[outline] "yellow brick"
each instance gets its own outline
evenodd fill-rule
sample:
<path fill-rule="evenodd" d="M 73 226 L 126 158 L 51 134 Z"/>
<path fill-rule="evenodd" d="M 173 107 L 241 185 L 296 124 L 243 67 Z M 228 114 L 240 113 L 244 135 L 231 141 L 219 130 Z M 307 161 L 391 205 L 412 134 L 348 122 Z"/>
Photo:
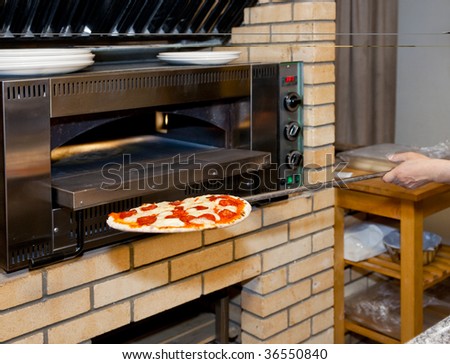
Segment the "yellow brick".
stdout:
<path fill-rule="evenodd" d="M 222 244 L 214 246 L 185 255 L 179 258 L 176 258 L 171 261 L 171 281 L 175 281 L 204 271 L 232 261 L 233 257 L 233 246 L 232 242 L 227 242 Z"/>
<path fill-rule="evenodd" d="M 261 317 L 266 317 L 274 313 L 282 310 L 301 301 L 310 296 L 311 292 L 311 283 L 307 279 L 298 283 L 290 285 L 273 293 L 263 296 L 247 291 L 243 291 L 241 295 L 241 304 L 243 309 Z"/>
<path fill-rule="evenodd" d="M 48 344 L 72 344 L 81 343 L 99 335 L 129 324 L 131 320 L 130 309 L 130 302 L 125 302 L 125 303 L 114 305 L 104 309 L 95 311 L 91 314 L 85 315 L 75 319 L 53 327 L 48 330 Z"/>
<path fill-rule="evenodd" d="M 0 311 L 26 303 L 41 298 L 43 294 L 42 289 L 42 274 L 40 271 L 32 272 L 25 271 L 27 272 L 13 273 L 9 275 L 5 273 L 0 273 Z"/>
<path fill-rule="evenodd" d="M 332 84 L 324 84 L 320 85 L 310 85 L 312 86 L 306 85 L 304 88 L 304 101 L 305 105 L 310 106 L 315 106 L 325 104 L 330 104 L 335 102 L 335 86 Z"/>
<path fill-rule="evenodd" d="M 235 45 L 238 44 L 251 44 L 270 43 L 270 26 L 244 26 L 246 27 L 233 28 L 232 31 L 231 44 Z"/>
<path fill-rule="evenodd" d="M 303 257 L 311 253 L 312 248 L 311 243 L 311 237 L 307 237 L 302 239 L 296 240 L 262 253 L 262 259 L 263 263 L 262 267 L 264 272 L 265 272 L 283 265 L 285 265 Z"/>
<path fill-rule="evenodd" d="M 334 225 L 334 208 L 329 209 L 320 211 L 321 212 L 316 212 L 305 217 L 291 221 L 290 224 L 290 239 L 295 239 L 330 227 Z"/>
<path fill-rule="evenodd" d="M 334 284 L 334 271 L 335 270 L 331 269 L 330 270 L 320 273 L 312 277 L 312 293 L 315 294 L 319 293 L 328 289 L 333 288 Z"/>
<path fill-rule="evenodd" d="M 88 253 L 79 259 L 69 260 L 51 267 L 47 268 L 47 293 L 52 294 L 58 292 L 87 283 L 128 270 L 130 267 L 130 259 L 129 248 L 126 246 L 120 246 L 118 247 L 108 248 Z"/>
<path fill-rule="evenodd" d="M 302 20 L 312 20 L 310 19 L 319 20 L 334 20 L 336 17 L 336 5 L 334 1 L 328 2 L 309 2 L 295 3 L 293 10 L 293 17 L 295 21 Z"/>
<path fill-rule="evenodd" d="M 336 37 L 336 26 L 335 22 L 326 22 L 320 21 L 322 22 L 314 22 L 313 25 L 313 33 L 312 40 L 317 41 L 335 41 Z"/>
<path fill-rule="evenodd" d="M 294 325 L 307 319 L 315 315 L 320 312 L 328 309 L 333 307 L 333 292 L 334 291 L 330 290 L 323 293 L 313 296 L 305 301 L 298 304 L 290 308 L 289 317 L 289 324 Z"/>
<path fill-rule="evenodd" d="M 287 225 L 282 225 L 274 228 L 266 229 L 258 232 L 235 240 L 235 259 L 239 259 L 262 251 L 284 243 L 287 241 L 288 232 L 287 229 Z"/>
<path fill-rule="evenodd" d="M 20 309 L 0 314 L 0 342 L 14 338 L 41 328 L 69 318 L 74 317 L 90 310 L 90 300 L 89 287 L 81 290 L 63 295 L 30 305 Z"/>
<path fill-rule="evenodd" d="M 24 337 L 20 339 L 9 342 L 12 344 L 44 344 L 44 334 L 41 332 L 28 336 Z"/>
<path fill-rule="evenodd" d="M 325 331 L 311 337 L 306 341 L 302 343 L 308 345 L 314 345 L 319 344 L 323 345 L 324 344 L 334 344 L 334 328 L 330 328 Z"/>
<path fill-rule="evenodd" d="M 304 166 L 307 168 L 320 168 L 333 165 L 335 159 L 334 146 L 330 145 L 322 147 L 314 148 L 305 148 L 304 153 Z"/>
<path fill-rule="evenodd" d="M 192 232 L 194 233 L 170 234 L 161 234 L 151 237 L 143 239 L 133 244 L 133 252 L 134 266 L 137 267 L 154 262 L 186 252 L 201 247 L 202 243 L 201 232 Z"/>
<path fill-rule="evenodd" d="M 258 7 L 254 7 L 250 9 L 250 23 L 253 24 L 276 23 L 279 22 L 292 21 L 292 4 L 278 4 L 276 5 L 271 5 Z"/>
<path fill-rule="evenodd" d="M 243 22 L 241 26 L 244 25 L 246 25 L 250 23 L 250 8 L 244 8 L 244 15 Z"/>
<path fill-rule="evenodd" d="M 245 288 L 261 295 L 264 295 L 286 286 L 287 282 L 287 268 L 283 267 L 282 268 L 265 273 L 248 282 L 244 286 Z"/>
<path fill-rule="evenodd" d="M 312 318 L 312 334 L 314 335 L 320 332 L 330 328 L 334 326 L 334 309 L 330 309 L 317 315 Z"/>
<path fill-rule="evenodd" d="M 325 208 L 332 207 L 334 207 L 335 196 L 333 188 L 327 188 L 320 191 L 316 192 L 313 197 L 313 207 L 315 211 L 321 210 Z"/>
<path fill-rule="evenodd" d="M 313 235 L 313 252 L 317 252 L 324 249 L 334 246 L 334 230 L 335 229 L 331 228 L 324 231 L 318 232 L 319 233 Z"/>
<path fill-rule="evenodd" d="M 307 23 L 292 23 L 277 25 L 272 25 L 272 43 L 284 43 L 289 42 L 293 43 L 298 42 L 304 42 L 314 40 L 312 35 L 313 31 L 313 25 L 312 21 Z"/>
<path fill-rule="evenodd" d="M 319 126 L 334 123 L 335 119 L 335 108 L 334 104 L 330 104 L 331 105 L 308 106 L 304 108 L 304 125 L 313 127 L 314 126 Z"/>
<path fill-rule="evenodd" d="M 324 187 L 322 184 L 330 181 L 333 177 L 334 167 L 330 166 L 331 167 L 327 167 L 320 169 L 313 169 L 305 168 L 303 172 L 303 177 L 305 185 L 315 185 L 309 188 L 311 194 L 312 193 L 320 188 Z"/>
<path fill-rule="evenodd" d="M 304 65 L 304 84 L 315 85 L 330 83 L 335 83 L 335 67 L 333 63 L 323 63 L 321 64 L 308 64 Z"/>
<path fill-rule="evenodd" d="M 261 256 L 254 256 L 252 257 L 231 263 L 213 270 L 208 271 L 203 274 L 203 294 L 207 294 L 218 290 L 244 281 L 252 278 L 261 273 Z"/>
<path fill-rule="evenodd" d="M 284 330 L 288 328 L 288 321 L 287 310 L 278 313 L 273 315 L 267 318 L 262 318 L 253 315 L 243 311 L 241 324 L 242 330 L 262 340 L 266 339 L 271 336 L 275 335 Z"/>
<path fill-rule="evenodd" d="M 214 243 L 244 234 L 250 232 L 255 231 L 261 228 L 262 224 L 262 210 L 254 207 L 249 217 L 240 223 L 232 226 L 228 228 L 207 230 L 204 231 L 204 244 L 207 245 Z"/>
<path fill-rule="evenodd" d="M 318 62 L 331 62 L 335 61 L 335 50 L 336 50 L 334 42 L 322 42 L 314 44 L 295 44 L 291 45 L 292 55 L 292 59 L 309 63 Z"/>
<path fill-rule="evenodd" d="M 267 226 L 296 217 L 306 214 L 312 211 L 312 200 L 309 196 L 301 195 L 296 197 L 292 197 L 286 200 L 270 204 L 269 206 L 264 207 L 263 212 L 263 225 Z"/>
<path fill-rule="evenodd" d="M 193 300 L 201 296 L 202 292 L 202 281 L 200 275 L 181 282 L 180 283 L 172 284 L 149 293 L 134 300 L 134 321 L 138 321 L 182 304 Z"/>
<path fill-rule="evenodd" d="M 335 140 L 335 126 L 332 124 L 324 126 L 316 127 L 313 128 L 307 127 L 304 128 L 304 147 L 317 147 L 326 145 L 333 144 Z"/>
<path fill-rule="evenodd" d="M 272 45 L 268 46 L 257 46 L 249 48 L 249 62 L 277 62 L 292 61 L 291 55 L 291 51 L 290 46 L 285 46 L 281 45 L 279 46 Z"/>
<path fill-rule="evenodd" d="M 309 256 L 290 265 L 289 264 L 288 277 L 288 282 L 295 282 L 303 279 L 333 267 L 334 263 L 334 252 L 331 248 L 329 250 L 316 254 Z"/>
<path fill-rule="evenodd" d="M 312 22 L 293 23 L 281 24 L 272 26 L 272 43 L 296 43 L 316 41 L 334 41 L 336 36 L 335 22 L 318 22 L 310 21 Z"/>
<path fill-rule="evenodd" d="M 155 288 L 169 283 L 168 263 L 165 262 L 129 273 L 98 284 L 93 287 L 94 297 L 94 307 L 98 308 L 107 304 L 116 302 L 125 298 L 142 293 Z"/>
<path fill-rule="evenodd" d="M 300 343 L 304 341 L 310 337 L 311 327 L 310 321 L 309 320 L 297 325 L 289 328 L 281 333 L 271 337 L 265 340 L 261 340 L 244 332 L 242 335 L 242 344 L 255 344 L 259 343 L 270 344 L 296 344 Z"/>

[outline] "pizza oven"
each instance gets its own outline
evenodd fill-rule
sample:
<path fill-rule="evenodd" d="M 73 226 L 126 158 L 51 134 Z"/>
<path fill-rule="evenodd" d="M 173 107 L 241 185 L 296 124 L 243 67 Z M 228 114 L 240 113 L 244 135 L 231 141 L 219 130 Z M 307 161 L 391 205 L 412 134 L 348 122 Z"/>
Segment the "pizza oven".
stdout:
<path fill-rule="evenodd" d="M 93 32 L 92 44 L 124 41 L 121 46 L 112 50 L 108 47 L 99 46 L 94 65 L 75 73 L 52 75 L 1 76 L 1 153 L 0 266 L 7 272 L 29 267 L 33 268 L 74 257 L 90 249 L 140 238 L 139 234 L 121 232 L 107 227 L 106 220 L 109 212 L 126 210 L 146 202 L 178 199 L 209 193 L 227 193 L 242 196 L 254 195 L 274 190 L 295 188 L 302 183 L 302 116 L 303 78 L 301 62 L 262 64 L 234 63 L 223 65 L 169 65 L 155 58 L 164 42 L 164 49 L 180 48 L 179 34 L 171 28 L 172 33 L 144 37 L 142 30 L 131 43 L 139 39 L 141 46 L 130 45 L 130 35 L 107 33 L 106 39 Z M 43 18 L 39 28 L 30 27 L 28 35 L 15 23 L 8 24 L 8 1 L 2 8 L 3 36 L 0 40 L 6 46 L 86 46 L 90 35 L 68 34 L 69 26 L 59 28 L 67 30 L 64 36 L 60 33 L 52 38 L 41 30 L 53 28 Z M 197 29 L 198 38 L 187 37 L 190 50 L 205 47 L 218 38 Z M 222 24 L 218 8 L 215 21 L 209 19 L 212 26 Z M 43 2 L 36 1 L 36 13 L 43 10 Z M 134 1 L 128 1 L 129 9 L 134 9 Z M 170 29 L 168 23 L 157 29 Z M 62 20 L 56 16 L 58 7 L 51 18 Z M 247 2 L 226 2 L 235 5 Z M 112 23 L 105 28 L 112 30 Z"/>

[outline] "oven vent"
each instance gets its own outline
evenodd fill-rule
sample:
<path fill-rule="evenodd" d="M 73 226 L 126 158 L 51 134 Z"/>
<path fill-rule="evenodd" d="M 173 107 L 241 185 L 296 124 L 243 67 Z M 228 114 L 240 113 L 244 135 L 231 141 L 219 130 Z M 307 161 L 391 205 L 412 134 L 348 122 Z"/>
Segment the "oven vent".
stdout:
<path fill-rule="evenodd" d="M 276 77 L 277 73 L 277 69 L 278 70 L 276 65 L 265 65 L 260 67 L 258 66 L 253 67 L 253 78 L 256 79 L 261 79 L 272 78 Z"/>
<path fill-rule="evenodd" d="M 188 197 L 200 195 L 202 194 L 213 193 L 223 192 L 222 190 L 218 192 L 217 184 L 218 184 L 222 186 L 225 184 L 221 182 L 223 181 L 211 182 L 205 181 L 205 182 L 192 185 L 187 185 L 185 188 L 185 196 Z"/>
<path fill-rule="evenodd" d="M 83 210 L 83 219 L 85 240 L 88 240 L 106 235 L 113 230 L 106 222 L 109 213 L 128 210 L 144 203 L 141 197 L 138 197 L 93 207 Z"/>
<path fill-rule="evenodd" d="M 50 255 L 52 253 L 51 248 L 51 242 L 43 242 L 39 244 L 35 244 L 18 248 L 12 250 L 10 256 L 10 262 L 11 266 L 19 265 L 23 266 L 25 262 Z"/>
<path fill-rule="evenodd" d="M 249 73 L 248 69 L 239 69 L 224 70 L 193 73 L 162 75 L 161 74 L 148 76 L 123 78 L 107 78 L 98 80 L 94 80 L 67 82 L 55 82 L 53 86 L 53 97 L 57 97 L 72 96 L 86 94 L 101 94 L 120 93 L 132 90 L 136 90 L 166 87 L 177 87 L 227 82 L 232 81 L 239 81 L 249 79 Z"/>
<path fill-rule="evenodd" d="M 15 40 L 35 44 L 37 40 L 44 44 L 53 43 L 60 44 L 62 38 L 69 44 L 134 44 L 145 41 L 175 42 L 184 43 L 190 40 L 197 42 L 218 38 L 223 42 L 230 37 L 232 28 L 241 24 L 244 18 L 244 8 L 257 5 L 257 0 L 198 0 L 194 1 L 178 0 L 104 0 L 84 1 L 74 0 L 70 1 L 50 0 L 18 0 L 0 2 L 0 43 L 11 43 Z"/>
<path fill-rule="evenodd" d="M 14 100 L 34 98 L 38 98 L 47 97 L 46 84 L 38 84 L 34 83 L 32 84 L 28 84 L 14 85 L 6 87 L 6 96 L 7 100 Z"/>

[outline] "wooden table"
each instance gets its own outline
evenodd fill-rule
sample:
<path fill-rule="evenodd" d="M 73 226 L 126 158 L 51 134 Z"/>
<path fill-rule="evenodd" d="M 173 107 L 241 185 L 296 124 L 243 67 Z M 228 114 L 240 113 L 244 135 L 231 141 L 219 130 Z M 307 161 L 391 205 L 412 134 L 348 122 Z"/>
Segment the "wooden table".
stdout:
<path fill-rule="evenodd" d="M 450 258 L 445 251 L 443 257 L 435 267 L 431 265 L 423 267 L 422 262 L 422 245 L 423 223 L 424 218 L 443 209 L 450 207 L 450 185 L 445 185 L 432 183 L 415 190 L 410 190 L 390 184 L 385 183 L 379 178 L 351 183 L 345 188 L 336 188 L 335 241 L 335 343 L 344 343 L 345 330 L 353 331 L 379 342 L 388 343 L 395 343 L 408 341 L 423 331 L 423 290 L 450 276 Z M 344 269 L 347 264 L 356 265 L 368 270 L 378 272 L 388 276 L 400 279 L 400 304 L 401 334 L 400 341 L 373 330 L 366 328 L 346 319 L 344 313 Z M 346 210 L 353 210 L 397 220 L 400 222 L 401 263 L 397 264 L 389 261 L 389 257 L 377 257 L 361 262 L 355 263 L 344 260 L 344 215 Z M 353 171 L 355 175 L 367 174 L 369 172 Z"/>

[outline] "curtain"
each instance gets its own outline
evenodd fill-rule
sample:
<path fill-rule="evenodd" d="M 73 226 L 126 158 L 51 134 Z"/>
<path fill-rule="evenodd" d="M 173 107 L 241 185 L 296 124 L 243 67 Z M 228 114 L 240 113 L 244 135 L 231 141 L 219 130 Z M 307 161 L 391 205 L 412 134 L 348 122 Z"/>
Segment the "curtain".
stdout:
<path fill-rule="evenodd" d="M 336 145 L 357 146 L 363 146 L 381 143 L 390 143 L 394 141 L 395 128 L 396 80 L 397 46 L 398 0 L 336 0 L 337 13 L 336 24 L 337 31 L 336 48 Z"/>

